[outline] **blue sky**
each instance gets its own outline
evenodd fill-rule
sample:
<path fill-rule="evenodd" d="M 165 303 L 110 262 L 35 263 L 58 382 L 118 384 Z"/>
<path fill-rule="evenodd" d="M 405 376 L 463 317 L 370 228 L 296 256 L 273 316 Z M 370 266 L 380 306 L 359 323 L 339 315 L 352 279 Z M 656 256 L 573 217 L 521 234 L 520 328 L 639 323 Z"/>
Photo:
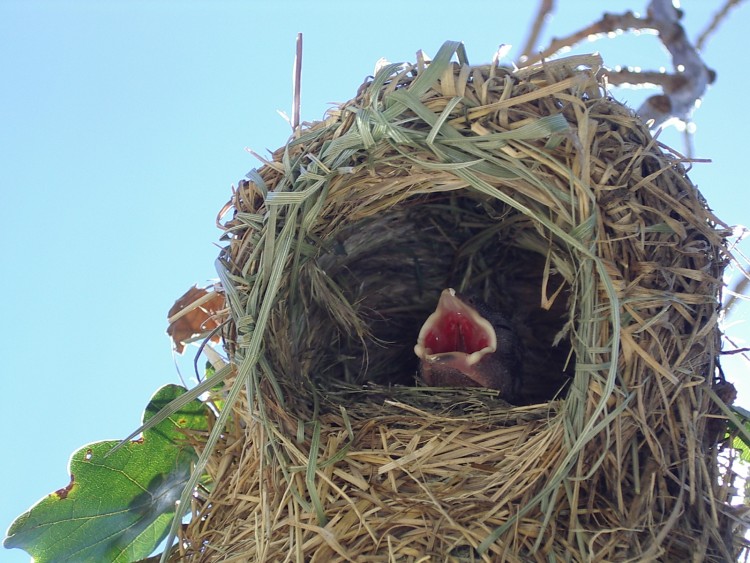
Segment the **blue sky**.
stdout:
<path fill-rule="evenodd" d="M 50 2 L 3 0 L 0 6 L 0 251 L 4 321 L 0 327 L 6 420 L 1 434 L 6 454 L 0 469 L 0 527 L 4 531 L 12 520 L 44 495 L 68 484 L 67 460 L 76 449 L 92 441 L 122 438 L 138 426 L 143 409 L 157 387 L 179 381 L 166 332 L 166 311 L 189 286 L 214 279 L 219 235 L 214 219 L 239 179 L 258 164 L 245 148 L 261 153 L 282 146 L 291 131 L 276 110 L 289 112 L 295 35 L 304 32 L 302 119 L 319 120 L 330 103 L 350 99 L 381 56 L 393 61 L 413 60 L 418 48 L 434 54 L 445 39 L 464 40 L 471 62 L 488 62 L 500 43 L 522 46 L 536 2 L 495 2 L 389 1 L 363 5 L 330 1 L 308 2 Z M 691 175 L 721 219 L 731 224 L 747 224 L 750 199 L 745 172 L 747 116 L 743 96 L 750 88 L 740 55 L 747 36 L 749 6 L 742 4 L 703 51 L 706 62 L 719 73 L 696 116 L 695 156 L 713 159 L 713 164 L 696 164 Z M 625 35 L 582 46 L 578 51 L 601 51 L 608 66 L 631 65 L 649 69 L 670 65 L 655 37 Z M 644 10 L 647 0 L 611 1 L 560 0 L 543 38 L 567 34 L 597 19 L 602 11 Z M 684 1 L 688 34 L 693 37 L 704 28 L 720 2 Z M 749 334 L 747 306 L 735 312 L 731 334 L 740 341 Z M 747 366 L 735 358 L 724 367 L 734 382 L 747 377 Z M 624 90 L 614 95 L 636 107 L 650 91 Z M 0 550 L 0 561 L 28 561 L 25 552 Z M 682 136 L 672 128 L 661 139 L 682 151 Z M 750 408 L 750 385 L 739 401 Z M 189 377 L 190 362 L 181 362 Z"/>

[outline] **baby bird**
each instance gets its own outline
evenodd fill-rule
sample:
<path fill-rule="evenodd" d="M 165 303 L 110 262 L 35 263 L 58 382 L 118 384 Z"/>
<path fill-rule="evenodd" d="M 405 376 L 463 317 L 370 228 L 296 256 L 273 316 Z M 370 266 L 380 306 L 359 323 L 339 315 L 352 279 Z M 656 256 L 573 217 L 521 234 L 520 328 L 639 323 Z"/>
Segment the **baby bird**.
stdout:
<path fill-rule="evenodd" d="M 522 373 L 521 343 L 511 323 L 501 314 L 492 310 L 483 302 L 471 296 L 459 294 L 452 287 L 442 291 L 436 310 L 427 319 L 420 330 L 414 350 L 420 361 L 420 376 L 428 386 L 466 386 L 490 388 L 500 390 L 502 398 L 509 402 L 515 402 L 519 396 Z"/>

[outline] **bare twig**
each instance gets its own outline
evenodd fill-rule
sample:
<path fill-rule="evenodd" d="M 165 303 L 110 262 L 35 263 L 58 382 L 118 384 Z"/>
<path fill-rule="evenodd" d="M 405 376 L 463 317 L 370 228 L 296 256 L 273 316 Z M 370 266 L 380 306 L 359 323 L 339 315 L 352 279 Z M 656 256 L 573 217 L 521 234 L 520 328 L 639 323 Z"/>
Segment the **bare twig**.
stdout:
<path fill-rule="evenodd" d="M 727 352 L 723 351 L 721 352 L 722 356 L 723 354 L 732 355 L 737 354 L 750 363 L 750 356 L 747 355 L 747 351 L 743 348 L 739 347 L 735 341 L 725 333 L 723 337 L 732 347 L 733 345 L 733 350 Z"/>
<path fill-rule="evenodd" d="M 605 13 L 600 20 L 566 37 L 552 39 L 549 46 L 539 53 L 533 55 L 529 54 L 525 64 L 532 64 L 551 57 L 563 49 L 571 47 L 593 36 L 603 36 L 608 33 L 623 30 L 636 29 L 640 30 L 651 29 L 655 30 L 654 25 L 648 18 L 640 18 L 629 11 L 622 14 L 615 14 Z"/>
<path fill-rule="evenodd" d="M 715 14 L 710 23 L 702 33 L 698 37 L 696 41 L 695 46 L 698 51 L 702 51 L 704 48 L 710 35 L 711 35 L 717 30 L 719 26 L 728 16 L 729 12 L 740 4 L 744 0 L 727 0 L 723 7 Z"/>
<path fill-rule="evenodd" d="M 628 68 L 612 70 L 608 69 L 601 71 L 606 75 L 608 83 L 612 85 L 616 85 L 631 84 L 661 86 L 665 92 L 670 92 L 684 85 L 684 77 L 679 74 L 672 74 L 664 72 L 648 71 L 639 71 Z"/>
<path fill-rule="evenodd" d="M 525 64 L 535 49 L 540 37 L 543 25 L 551 15 L 555 7 L 555 0 L 541 0 L 536 17 L 532 24 L 529 35 L 519 58 L 520 62 Z"/>
<path fill-rule="evenodd" d="M 302 63 L 303 41 L 302 33 L 298 33 L 296 43 L 296 54 L 294 63 L 293 86 L 293 95 L 292 118 L 292 129 L 296 136 L 299 132 L 301 100 L 301 73 Z"/>
<path fill-rule="evenodd" d="M 746 274 L 739 278 L 732 288 L 727 292 L 728 296 L 725 300 L 723 307 L 725 316 L 728 317 L 732 314 L 735 305 L 739 304 L 739 302 L 748 300 L 748 294 L 750 287 L 750 280 Z"/>

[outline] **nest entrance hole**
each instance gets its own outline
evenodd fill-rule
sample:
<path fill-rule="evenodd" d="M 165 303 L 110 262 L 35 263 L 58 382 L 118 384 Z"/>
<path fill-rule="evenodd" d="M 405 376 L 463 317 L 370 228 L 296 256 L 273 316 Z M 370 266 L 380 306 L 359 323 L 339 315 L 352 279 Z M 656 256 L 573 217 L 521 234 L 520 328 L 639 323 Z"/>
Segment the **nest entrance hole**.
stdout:
<path fill-rule="evenodd" d="M 573 374 L 574 364 L 568 339 L 559 336 L 569 319 L 569 287 L 549 256 L 554 250 L 533 221 L 502 203 L 462 190 L 427 196 L 416 196 L 375 217 L 351 224 L 340 232 L 332 248 L 318 259 L 318 264 L 365 321 L 369 334 L 361 340 L 339 327 L 334 334 L 326 333 L 325 327 L 334 327 L 324 310 L 327 305 L 320 303 L 317 313 L 322 318 L 311 328 L 317 335 L 312 347 L 325 352 L 326 368 L 317 373 L 324 387 L 332 379 L 358 385 L 371 382 L 380 385 L 416 385 L 418 362 L 413 350 L 421 325 L 434 309 L 441 291 L 447 287 L 475 294 L 512 321 L 523 346 L 522 404 L 529 404 L 550 400 L 558 394 Z M 548 302 L 542 307 L 543 295 Z"/>

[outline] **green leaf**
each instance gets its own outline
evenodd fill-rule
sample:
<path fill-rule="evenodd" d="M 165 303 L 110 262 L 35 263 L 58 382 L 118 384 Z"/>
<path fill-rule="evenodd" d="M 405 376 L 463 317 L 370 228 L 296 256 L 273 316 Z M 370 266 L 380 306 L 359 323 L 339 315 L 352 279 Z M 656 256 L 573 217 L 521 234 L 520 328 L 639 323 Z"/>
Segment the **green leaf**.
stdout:
<path fill-rule="evenodd" d="M 184 430 L 207 430 L 208 409 L 201 401 L 195 400 L 145 432 L 141 439 L 130 441 L 120 449 L 108 455 L 118 441 L 97 442 L 83 447 L 72 456 L 69 465 L 71 480 L 68 486 L 50 494 L 13 522 L 3 545 L 7 548 L 19 548 L 28 552 L 37 563 L 49 561 L 98 561 L 127 562 L 148 557 L 167 535 L 175 510 L 175 501 L 179 499 L 188 480 L 197 455 L 184 439 Z M 168 385 L 158 390 L 149 403 L 143 417 L 144 423 L 154 416 L 160 409 L 186 391 L 178 385 Z"/>
<path fill-rule="evenodd" d="M 734 437 L 732 443 L 732 447 L 740 451 L 740 457 L 742 461 L 750 463 L 750 446 L 743 440 L 739 437 Z"/>
<path fill-rule="evenodd" d="M 738 418 L 746 432 L 744 435 L 742 433 L 732 438 L 732 447 L 740 451 L 740 458 L 745 462 L 750 463 L 750 445 L 746 439 L 747 434 L 750 434 L 750 411 L 747 410 L 737 405 L 732 405 L 729 408 Z M 739 428 L 734 424 L 730 422 L 730 430 L 734 429 L 735 431 Z"/>

